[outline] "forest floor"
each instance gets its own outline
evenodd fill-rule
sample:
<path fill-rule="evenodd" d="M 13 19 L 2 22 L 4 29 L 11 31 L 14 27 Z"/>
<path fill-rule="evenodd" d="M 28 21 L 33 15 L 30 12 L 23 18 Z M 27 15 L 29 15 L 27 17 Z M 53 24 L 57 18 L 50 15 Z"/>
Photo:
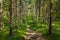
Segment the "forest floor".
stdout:
<path fill-rule="evenodd" d="M 8 28 L 6 29 L 7 28 L 3 29 L 4 30 L 0 31 L 0 40 L 24 40 L 24 38 L 25 30 L 19 30 L 21 29 L 16 30 L 19 32 L 14 31 L 12 37 L 9 36 L 9 32 Z M 45 27 L 41 28 L 37 29 L 38 31 L 40 29 L 41 31 L 40 32 L 42 35 L 44 37 L 48 40 L 60 40 L 60 23 L 55 23 L 54 25 L 53 23 L 52 29 L 53 27 L 52 32 L 52 34 L 50 36 L 46 34 L 45 34 L 47 30 L 43 30 L 44 28 Z"/>
<path fill-rule="evenodd" d="M 24 40 L 23 36 L 20 36 L 24 34 L 20 33 L 16 34 L 11 37 L 9 37 L 7 33 L 9 32 L 0 32 L 0 40 Z M 60 33 L 55 32 L 57 33 L 52 33 L 50 36 L 46 35 L 42 35 L 48 40 L 60 40 Z"/>

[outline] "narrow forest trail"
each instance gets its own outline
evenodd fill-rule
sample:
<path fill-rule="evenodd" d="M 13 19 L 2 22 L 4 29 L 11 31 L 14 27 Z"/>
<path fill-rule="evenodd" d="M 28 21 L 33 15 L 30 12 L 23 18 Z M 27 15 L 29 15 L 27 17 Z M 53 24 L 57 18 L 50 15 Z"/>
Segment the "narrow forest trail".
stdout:
<path fill-rule="evenodd" d="M 30 29 L 28 25 L 27 30 L 27 31 L 24 37 L 25 40 L 45 40 L 47 39 L 43 38 L 41 34 Z"/>

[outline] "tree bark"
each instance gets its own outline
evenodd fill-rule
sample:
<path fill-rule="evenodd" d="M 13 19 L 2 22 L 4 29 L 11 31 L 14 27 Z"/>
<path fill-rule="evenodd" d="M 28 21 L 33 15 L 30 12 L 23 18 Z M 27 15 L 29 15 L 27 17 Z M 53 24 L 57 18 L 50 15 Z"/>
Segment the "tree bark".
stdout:
<path fill-rule="evenodd" d="M 2 0 L 0 0 L 0 31 L 2 27 L 1 21 L 2 19 Z"/>
<path fill-rule="evenodd" d="M 20 29 L 22 29 L 23 19 L 22 21 L 23 16 L 22 18 L 23 13 L 22 10 L 23 12 L 22 7 L 22 0 L 20 0 L 19 3 L 19 8 L 20 20 Z"/>
<path fill-rule="evenodd" d="M 39 23 L 40 15 L 40 0 L 36 0 L 36 19 L 37 23 L 36 21 L 37 25 Z"/>
<path fill-rule="evenodd" d="M 49 4 L 50 2 L 50 8 L 49 19 L 49 35 L 51 35 L 52 27 L 52 10 L 51 12 L 52 8 L 52 4 L 51 0 L 50 0 Z"/>
<path fill-rule="evenodd" d="M 12 0 L 10 0 L 10 30 L 9 35 L 12 36 Z"/>

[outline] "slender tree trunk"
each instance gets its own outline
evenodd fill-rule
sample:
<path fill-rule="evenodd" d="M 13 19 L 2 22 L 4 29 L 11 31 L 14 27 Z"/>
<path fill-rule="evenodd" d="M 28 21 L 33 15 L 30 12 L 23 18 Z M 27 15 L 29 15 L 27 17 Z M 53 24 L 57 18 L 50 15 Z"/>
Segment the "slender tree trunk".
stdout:
<path fill-rule="evenodd" d="M 39 23 L 40 15 L 40 0 L 36 0 L 36 16 L 37 20 L 36 18 L 37 24 Z"/>
<path fill-rule="evenodd" d="M 38 12 L 39 14 L 38 9 L 38 0 L 36 0 L 36 17 L 37 19 L 36 20 L 38 24 L 38 14 L 39 16 Z"/>
<path fill-rule="evenodd" d="M 48 12 L 47 14 L 48 10 L 47 12 L 48 7 L 47 2 L 48 1 L 44 0 L 43 11 L 43 15 L 44 23 L 47 24 L 48 24 L 48 19 L 47 21 L 48 17 Z"/>
<path fill-rule="evenodd" d="M 22 6 L 21 6 L 22 4 L 22 0 L 17 0 L 17 5 L 16 10 L 17 8 L 16 13 L 17 20 L 16 23 L 20 26 L 18 26 L 21 30 L 22 28 L 22 22 L 23 24 L 22 19 Z M 16 30 L 17 30 L 17 29 L 16 28 Z"/>
<path fill-rule="evenodd" d="M 48 30 L 48 34 L 51 35 L 52 27 L 51 29 L 52 25 L 52 11 L 51 13 L 52 8 L 52 4 L 51 0 L 46 0 L 44 6 L 44 15 L 45 23 L 48 24 L 49 29 Z"/>
<path fill-rule="evenodd" d="M 12 36 L 12 0 L 10 0 L 10 30 L 9 35 Z"/>
<path fill-rule="evenodd" d="M 23 12 L 22 7 L 22 0 L 19 0 L 19 11 L 20 23 L 20 29 L 22 29 L 23 19 L 22 21 L 23 16 L 22 18 L 23 13 L 22 10 Z"/>
<path fill-rule="evenodd" d="M 0 31 L 2 27 L 1 21 L 2 17 L 2 0 L 0 0 Z"/>
<path fill-rule="evenodd" d="M 49 35 L 51 35 L 52 27 L 51 29 L 52 25 L 52 10 L 51 12 L 52 8 L 52 4 L 51 0 L 50 0 L 49 4 L 50 2 L 50 8 L 49 19 Z"/>
<path fill-rule="evenodd" d="M 40 20 L 40 8 L 41 0 L 38 0 L 38 7 L 39 15 L 38 18 L 39 16 L 38 20 Z"/>
<path fill-rule="evenodd" d="M 17 27 L 18 29 L 17 24 L 18 24 L 17 21 L 17 15 L 18 17 L 17 12 L 17 0 L 15 1 L 16 3 L 15 7 L 16 9 L 15 18 L 16 16 L 15 20 L 16 28 L 16 34 L 17 32 Z"/>

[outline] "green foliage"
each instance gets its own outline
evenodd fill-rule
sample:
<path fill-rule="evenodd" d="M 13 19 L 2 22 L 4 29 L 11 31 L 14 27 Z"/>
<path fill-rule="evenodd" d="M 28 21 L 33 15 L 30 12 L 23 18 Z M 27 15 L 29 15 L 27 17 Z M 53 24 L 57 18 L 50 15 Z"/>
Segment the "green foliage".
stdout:
<path fill-rule="evenodd" d="M 43 15 L 44 14 L 44 11 L 43 10 L 47 11 L 43 7 L 44 6 L 44 3 L 42 1 L 40 7 L 41 7 L 41 10 L 40 10 L 40 17 L 39 17 L 38 23 L 36 22 L 37 18 L 36 17 L 37 14 L 35 13 L 35 9 L 34 8 L 35 8 L 35 2 L 36 0 L 28 0 L 26 1 L 28 3 L 28 7 L 27 7 L 29 10 L 25 10 L 25 11 L 28 11 L 28 13 L 26 13 L 27 14 L 22 17 L 23 24 L 22 24 L 22 29 L 20 29 L 20 25 L 21 25 L 21 23 L 20 23 L 20 16 L 18 16 L 18 15 L 21 15 L 17 13 L 17 14 L 13 13 L 13 17 L 12 17 L 13 18 L 12 21 L 14 22 L 12 24 L 13 25 L 13 34 L 12 37 L 9 37 L 10 19 L 9 19 L 10 18 L 9 8 L 10 7 L 9 4 L 11 4 L 9 3 L 9 0 L 3 0 L 3 8 L 2 9 L 3 9 L 3 12 L 2 12 L 2 30 L 0 31 L 0 40 L 24 40 L 23 36 L 24 37 L 25 33 L 27 30 L 26 29 L 28 24 L 29 25 L 31 30 L 33 30 L 42 34 L 43 36 L 45 34 L 48 32 L 48 29 L 49 29 L 48 24 L 44 23 L 44 19 L 48 19 L 48 17 L 47 18 L 44 18 L 44 15 Z M 52 35 L 51 36 L 47 37 L 48 40 L 60 40 L 60 36 L 57 35 L 60 35 L 60 0 L 57 1 L 53 1 L 53 4 L 52 3 L 53 7 L 52 10 L 54 11 L 52 12 Z M 23 14 L 26 12 L 23 12 Z M 17 2 L 17 0 L 15 0 Z M 16 17 L 15 15 L 17 15 Z M 16 24 L 15 22 L 17 22 Z M 17 4 L 16 7 L 17 7 Z M 49 9 L 47 8 L 47 9 Z M 46 15 L 47 16 L 47 14 Z M 41 1 L 41 0 L 40 0 Z M 43 0 L 44 1 L 44 0 Z M 24 2 L 24 1 L 23 1 Z M 47 4 L 46 4 L 47 5 Z M 24 7 L 25 7 L 25 6 Z M 22 10 L 23 11 L 23 10 Z M 29 14 L 29 15 L 28 14 Z M 28 15 L 28 16 L 27 15 Z"/>

